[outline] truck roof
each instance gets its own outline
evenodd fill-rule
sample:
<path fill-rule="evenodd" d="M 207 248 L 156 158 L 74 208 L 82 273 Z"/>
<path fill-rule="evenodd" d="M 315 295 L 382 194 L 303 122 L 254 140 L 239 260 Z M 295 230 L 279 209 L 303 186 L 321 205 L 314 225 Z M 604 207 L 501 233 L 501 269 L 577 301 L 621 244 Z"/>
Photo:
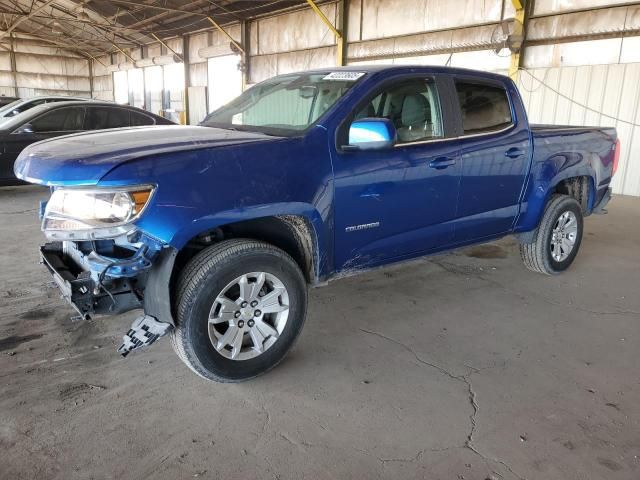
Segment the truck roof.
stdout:
<path fill-rule="evenodd" d="M 467 75 L 472 75 L 484 78 L 504 81 L 505 78 L 510 78 L 505 75 L 478 70 L 464 68 L 433 65 L 409 65 L 354 65 L 335 67 L 314 69 L 304 72 L 296 72 L 299 73 L 326 73 L 339 71 L 375 73 L 384 72 L 406 73 L 413 72 L 436 73 Z"/>

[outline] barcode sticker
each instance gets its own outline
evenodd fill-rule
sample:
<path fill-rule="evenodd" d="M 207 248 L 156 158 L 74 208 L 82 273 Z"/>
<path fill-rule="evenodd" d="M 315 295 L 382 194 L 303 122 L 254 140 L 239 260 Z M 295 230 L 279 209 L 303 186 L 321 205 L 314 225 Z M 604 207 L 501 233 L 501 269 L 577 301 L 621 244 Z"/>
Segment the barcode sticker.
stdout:
<path fill-rule="evenodd" d="M 365 75 L 365 72 L 341 71 L 337 72 L 332 72 L 323 77 L 323 80 L 330 80 L 351 81 L 355 81 Z"/>

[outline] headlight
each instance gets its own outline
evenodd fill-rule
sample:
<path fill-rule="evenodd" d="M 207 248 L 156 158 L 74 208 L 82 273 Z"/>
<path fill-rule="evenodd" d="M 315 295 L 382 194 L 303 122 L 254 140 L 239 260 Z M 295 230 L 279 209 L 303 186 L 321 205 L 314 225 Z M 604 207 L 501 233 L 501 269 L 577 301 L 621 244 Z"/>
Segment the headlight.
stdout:
<path fill-rule="evenodd" d="M 49 237 L 58 239 L 67 238 L 104 238 L 110 236 L 118 235 L 130 230 L 132 221 L 140 215 L 148 203 L 154 191 L 154 186 L 140 186 L 138 187 L 85 189 L 81 188 L 60 188 L 55 190 L 47 204 L 44 215 L 42 228 Z"/>

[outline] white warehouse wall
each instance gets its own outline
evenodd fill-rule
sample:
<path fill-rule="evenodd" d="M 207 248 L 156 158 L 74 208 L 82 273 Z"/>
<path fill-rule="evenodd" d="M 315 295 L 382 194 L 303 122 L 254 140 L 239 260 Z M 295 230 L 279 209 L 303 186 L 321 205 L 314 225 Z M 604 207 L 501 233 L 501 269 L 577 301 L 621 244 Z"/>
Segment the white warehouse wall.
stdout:
<path fill-rule="evenodd" d="M 0 52 L 0 93 L 9 96 L 17 95 L 23 98 L 39 95 L 63 95 L 91 97 L 91 84 L 89 66 L 89 61 L 84 57 L 56 47 L 50 47 L 44 46 L 33 40 L 21 37 L 14 39 L 15 62 L 16 72 L 12 72 L 11 67 L 10 53 L 6 51 Z"/>
<path fill-rule="evenodd" d="M 615 193 L 640 196 L 640 62 L 631 64 L 621 64 L 547 68 L 528 70 L 519 74 L 517 83 L 527 110 L 529 121 L 533 123 L 616 127 L 621 144 L 621 154 L 619 168 L 612 185 Z"/>

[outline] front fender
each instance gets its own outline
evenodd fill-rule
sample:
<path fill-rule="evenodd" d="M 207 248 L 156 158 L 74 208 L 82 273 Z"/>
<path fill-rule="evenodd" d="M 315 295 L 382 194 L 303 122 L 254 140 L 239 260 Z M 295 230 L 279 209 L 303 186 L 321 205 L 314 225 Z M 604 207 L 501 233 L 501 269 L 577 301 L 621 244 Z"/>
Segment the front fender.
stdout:
<path fill-rule="evenodd" d="M 315 237 L 310 239 L 314 247 L 314 263 L 317 275 L 321 277 L 326 275 L 330 266 L 328 262 L 331 245 L 329 241 L 329 233 L 320 213 L 313 205 L 301 202 L 280 203 L 265 205 L 260 205 L 223 211 L 197 218 L 178 229 L 168 243 L 175 249 L 180 250 L 192 239 L 200 234 L 229 224 L 269 217 L 296 216 L 304 219 L 311 226 L 310 233 Z"/>

